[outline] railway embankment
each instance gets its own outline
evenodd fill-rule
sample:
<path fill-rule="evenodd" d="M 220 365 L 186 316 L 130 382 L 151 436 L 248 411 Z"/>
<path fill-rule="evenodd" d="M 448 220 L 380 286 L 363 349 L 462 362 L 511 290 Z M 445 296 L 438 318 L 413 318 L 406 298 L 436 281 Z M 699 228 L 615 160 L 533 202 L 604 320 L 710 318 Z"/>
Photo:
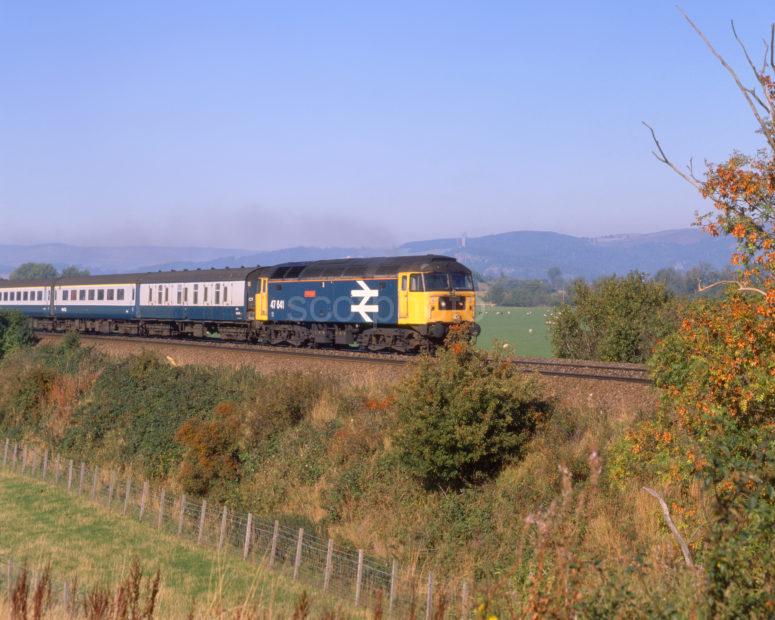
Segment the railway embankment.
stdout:
<path fill-rule="evenodd" d="M 224 343 L 121 337 L 87 336 L 80 335 L 82 344 L 116 359 L 147 353 L 158 355 L 173 365 L 201 365 L 213 367 L 251 367 L 262 373 L 287 372 L 321 373 L 334 376 L 335 380 L 363 386 L 392 385 L 404 378 L 411 369 L 412 358 L 406 356 L 305 350 Z M 616 364 L 581 361 L 520 358 L 513 362 L 524 371 L 539 374 L 547 393 L 565 406 L 583 406 L 595 411 L 621 415 L 626 411 L 656 405 L 658 394 L 649 379 L 645 366 L 638 364 Z M 64 336 L 57 334 L 40 334 L 40 344 L 58 344 Z"/>
<path fill-rule="evenodd" d="M 582 523 L 583 545 L 573 551 L 581 563 L 595 558 L 607 579 L 630 579 L 621 558 L 644 553 L 668 572 L 678 556 L 660 525 L 660 516 L 636 484 L 623 475 L 628 454 L 622 445 L 629 427 L 654 415 L 653 399 L 643 397 L 649 385 L 615 380 L 603 382 L 587 378 L 527 375 L 505 360 L 496 362 L 462 343 L 437 358 L 406 364 L 370 364 L 376 377 L 392 368 L 404 374 L 395 379 L 365 381 L 357 376 L 359 362 L 336 362 L 354 370 L 337 372 L 328 366 L 312 371 L 305 359 L 296 368 L 277 363 L 269 373 L 249 363 L 185 363 L 168 349 L 104 350 L 110 343 L 69 337 L 14 352 L 0 362 L 0 431 L 10 439 L 50 449 L 63 457 L 111 469 L 129 468 L 156 487 L 266 519 L 279 519 L 288 527 L 335 541 L 336 549 L 361 549 L 377 557 L 398 559 L 401 567 L 415 567 L 417 575 L 434 574 L 440 584 L 470 582 L 480 596 L 503 602 L 499 576 L 530 569 L 543 544 L 530 522 L 552 523 L 558 534 L 574 520 Z M 683 575 L 667 581 L 652 568 L 644 568 L 637 586 L 657 593 L 665 582 L 684 593 Z M 596 583 L 578 583 L 580 596 L 593 596 Z M 201 356 L 210 354 L 190 345 L 175 345 Z M 621 392 L 614 402 L 612 385 Z M 238 350 L 224 355 L 248 355 Z"/>

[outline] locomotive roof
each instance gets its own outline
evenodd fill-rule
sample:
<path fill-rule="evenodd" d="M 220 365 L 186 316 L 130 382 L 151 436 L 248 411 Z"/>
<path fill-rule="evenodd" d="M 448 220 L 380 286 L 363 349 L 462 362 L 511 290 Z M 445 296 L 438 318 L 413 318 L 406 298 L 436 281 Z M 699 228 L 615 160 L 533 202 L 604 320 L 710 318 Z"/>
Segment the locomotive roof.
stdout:
<path fill-rule="evenodd" d="M 298 279 L 340 277 L 371 277 L 394 276 L 401 272 L 411 271 L 424 272 L 444 272 L 453 271 L 471 273 L 469 269 L 452 257 L 428 254 L 430 255 L 338 259 L 302 262 L 291 262 L 259 269 L 260 275 L 274 279 Z"/>

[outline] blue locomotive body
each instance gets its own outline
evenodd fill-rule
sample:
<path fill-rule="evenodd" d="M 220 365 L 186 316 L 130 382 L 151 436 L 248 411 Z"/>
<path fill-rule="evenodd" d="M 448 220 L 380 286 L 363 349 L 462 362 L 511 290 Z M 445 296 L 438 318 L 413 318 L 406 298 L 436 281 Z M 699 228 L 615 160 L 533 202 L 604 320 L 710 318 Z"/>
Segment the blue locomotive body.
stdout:
<path fill-rule="evenodd" d="M 269 282 L 268 317 L 270 321 L 316 323 L 393 325 L 398 323 L 397 304 L 397 279 L 317 280 Z"/>

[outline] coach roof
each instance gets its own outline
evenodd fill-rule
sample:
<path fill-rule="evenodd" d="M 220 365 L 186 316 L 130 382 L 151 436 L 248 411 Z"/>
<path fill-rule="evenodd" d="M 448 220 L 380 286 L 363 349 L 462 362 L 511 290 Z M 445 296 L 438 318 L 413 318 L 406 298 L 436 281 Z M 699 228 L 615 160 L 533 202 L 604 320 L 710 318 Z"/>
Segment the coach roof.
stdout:
<path fill-rule="evenodd" d="M 0 279 L 0 288 L 20 288 L 43 287 L 50 287 L 54 280 L 46 278 L 44 279 L 26 279 L 22 280 Z"/>
<path fill-rule="evenodd" d="M 274 279 L 298 279 L 360 277 L 380 277 L 395 276 L 401 272 L 447 272 L 452 271 L 470 273 L 469 269 L 452 257 L 436 255 L 381 257 L 325 260 L 306 262 L 293 262 L 260 269 L 260 275 Z"/>

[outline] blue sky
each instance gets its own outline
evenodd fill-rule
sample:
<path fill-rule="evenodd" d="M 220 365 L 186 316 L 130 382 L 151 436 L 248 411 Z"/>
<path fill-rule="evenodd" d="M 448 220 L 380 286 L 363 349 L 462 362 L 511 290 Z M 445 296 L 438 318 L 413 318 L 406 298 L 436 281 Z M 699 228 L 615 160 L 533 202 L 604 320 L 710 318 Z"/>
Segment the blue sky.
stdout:
<path fill-rule="evenodd" d="M 650 139 L 640 120 L 652 123 L 675 160 L 720 160 L 734 148 L 749 150 L 759 145 L 748 113 L 733 84 L 669 1 L 551 2 L 39 2 L 0 0 L 0 210 L 4 214 L 0 243 L 64 242 L 91 245 L 151 243 L 268 249 L 298 244 L 383 246 L 415 239 L 527 229 L 590 235 L 653 231 L 689 225 L 696 209 L 705 209 L 690 187 L 652 159 Z M 772 1 L 717 2 L 693 0 L 682 4 L 723 52 L 744 70 L 729 29 L 730 17 L 757 52 L 775 14 Z"/>

